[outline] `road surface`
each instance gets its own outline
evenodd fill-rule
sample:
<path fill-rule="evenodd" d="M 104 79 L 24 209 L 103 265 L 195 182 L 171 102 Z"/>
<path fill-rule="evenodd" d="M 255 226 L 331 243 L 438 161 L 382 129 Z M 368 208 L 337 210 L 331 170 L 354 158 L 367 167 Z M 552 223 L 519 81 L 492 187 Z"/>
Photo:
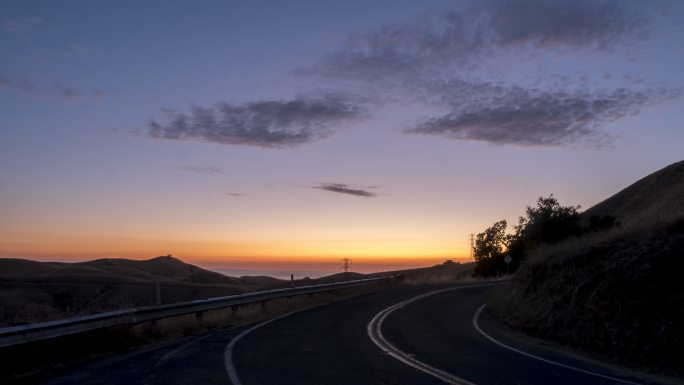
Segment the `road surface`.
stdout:
<path fill-rule="evenodd" d="M 378 346 L 369 334 L 369 324 L 378 314 L 402 301 L 447 288 L 443 286 L 406 286 L 352 298 L 292 314 L 262 325 L 250 325 L 102 359 L 81 368 L 65 371 L 43 383 L 52 385 L 63 384 L 230 384 L 229 371 L 240 384 L 336 385 L 367 384 L 443 385 L 444 380 L 401 361 Z M 493 342 L 476 329 L 473 318 L 493 286 L 461 288 L 428 295 L 389 312 L 381 325 L 382 338 L 409 358 L 462 381 L 466 384 L 599 384 L 654 383 L 635 374 L 610 369 L 552 350 L 523 342 L 505 332 L 484 312 L 476 320 L 480 330 L 499 343 Z M 555 363 L 541 361 L 537 358 L 546 359 Z"/>

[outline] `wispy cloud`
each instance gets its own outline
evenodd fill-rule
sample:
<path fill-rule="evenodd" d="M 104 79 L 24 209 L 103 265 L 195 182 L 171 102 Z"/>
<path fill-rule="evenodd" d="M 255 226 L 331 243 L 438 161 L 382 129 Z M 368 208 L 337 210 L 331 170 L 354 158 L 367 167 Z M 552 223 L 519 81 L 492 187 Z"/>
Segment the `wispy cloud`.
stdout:
<path fill-rule="evenodd" d="M 454 88 L 449 110 L 444 115 L 427 119 L 406 132 L 419 134 L 438 135 L 455 139 L 463 139 L 483 141 L 496 144 L 512 144 L 538 146 L 552 146 L 572 144 L 584 139 L 606 138 L 598 129 L 600 124 L 610 122 L 629 115 L 638 113 L 642 107 L 660 100 L 679 96 L 679 91 L 664 89 L 651 89 L 636 91 L 623 88 L 611 91 L 566 92 L 561 90 L 549 91 L 530 90 L 519 87 L 499 87 L 488 85 L 472 85 L 461 82 Z"/>
<path fill-rule="evenodd" d="M 0 89 L 6 89 L 13 90 L 29 94 L 35 95 L 39 95 L 43 93 L 43 91 L 30 81 L 25 78 L 10 78 L 0 75 Z"/>
<path fill-rule="evenodd" d="M 37 97 L 56 97 L 69 100 L 73 100 L 90 97 L 97 98 L 104 96 L 104 91 L 97 89 L 90 92 L 85 92 L 70 86 L 66 86 L 61 84 L 57 84 L 51 87 L 39 86 L 32 81 L 26 78 L 13 78 L 0 75 L 0 90 L 10 90 Z"/>
<path fill-rule="evenodd" d="M 680 90 L 659 88 L 646 84 L 639 78 L 622 78 L 610 75 L 590 80 L 583 74 L 531 75 L 536 78 L 529 82 L 524 76 L 506 76 L 511 62 L 523 59 L 535 62 L 549 54 L 577 57 L 576 53 L 591 55 L 615 54 L 645 40 L 653 33 L 656 17 L 668 4 L 660 2 L 597 0 L 483 0 L 458 3 L 453 10 L 350 36 L 345 45 L 308 67 L 300 68 L 297 73 L 328 81 L 334 78 L 334 85 L 366 95 L 365 103 L 406 102 L 414 112 L 423 114 L 415 125 L 405 131 L 409 133 L 441 136 L 461 140 L 476 140 L 496 144 L 547 146 L 610 142 L 611 136 L 604 128 L 607 123 L 638 113 L 646 106 L 680 95 Z M 340 127 L 362 117 L 360 100 L 334 93 L 324 97 L 304 97 L 288 101 L 260 101 L 235 105 L 222 102 L 213 107 L 193 107 L 188 114 L 167 110 L 168 121 L 152 120 L 146 129 L 151 137 L 178 140 L 197 140 L 222 144 L 277 148 L 292 147 L 316 141 L 333 133 Z M 325 184 L 314 188 L 341 193 L 368 192 L 340 184 Z M 518 84 L 499 84 L 475 79 L 490 78 L 493 71 Z"/>
<path fill-rule="evenodd" d="M 484 62 L 495 60 L 499 56 L 513 50 L 525 49 L 566 52 L 581 49 L 608 50 L 627 43 L 632 44 L 648 36 L 648 14 L 638 2 L 603 0 L 500 0 L 471 2 L 471 7 L 459 11 L 446 12 L 434 18 L 384 27 L 372 32 L 352 36 L 344 49 L 330 55 L 317 67 L 309 68 L 312 72 L 331 76 L 366 80 L 391 77 L 400 74 L 405 77 L 421 77 L 433 72 L 440 73 L 477 68 Z"/>
<path fill-rule="evenodd" d="M 77 99 L 81 97 L 82 96 L 81 92 L 71 87 L 60 85 L 58 85 L 54 87 L 54 92 L 58 95 L 66 99 Z"/>
<path fill-rule="evenodd" d="M 244 195 L 245 194 L 239 193 L 226 192 L 225 195 L 232 197 L 243 197 Z"/>
<path fill-rule="evenodd" d="M 31 31 L 37 26 L 43 22 L 43 19 L 39 17 L 25 17 L 25 18 L 10 20 L 4 20 L 0 21 L 0 29 L 6 32 L 13 33 L 23 33 Z"/>
<path fill-rule="evenodd" d="M 175 167 L 176 169 L 204 175 L 226 174 L 225 172 L 219 168 L 214 166 L 182 166 L 178 167 Z"/>
<path fill-rule="evenodd" d="M 563 75 L 563 82 L 552 77 L 543 82 L 535 81 L 535 85 L 500 85 L 485 81 L 466 80 L 488 75 L 495 68 L 503 73 L 510 69 L 501 64 L 521 55 L 535 58 L 550 52 L 557 55 L 572 54 L 580 50 L 604 54 L 639 43 L 649 37 L 656 12 L 664 4 L 606 0 L 491 0 L 469 2 L 459 10 L 441 13 L 437 17 L 418 19 L 350 37 L 345 48 L 329 55 L 316 65 L 301 70 L 300 74 L 340 78 L 354 82 L 360 87 L 368 88 L 370 83 L 387 90 L 383 93 L 424 107 L 425 115 L 418 124 L 405 132 L 447 137 L 452 139 L 485 141 L 490 143 L 541 146 L 554 146 L 611 140 L 610 134 L 602 131 L 602 126 L 609 122 L 637 113 L 645 106 L 680 95 L 680 90 L 658 88 L 625 80 L 620 83 L 610 77 L 591 82 L 582 75 L 572 76 Z"/>
<path fill-rule="evenodd" d="M 160 123 L 154 120 L 148 124 L 148 134 L 154 138 L 181 140 L 198 140 L 228 145 L 239 145 L 278 148 L 292 147 L 318 140 L 330 134 L 336 125 L 353 122 L 362 116 L 361 108 L 351 99 L 341 94 L 330 94 L 318 98 L 302 97 L 287 101 L 260 101 L 236 105 L 223 102 L 209 108 L 193 106 L 188 114 L 166 110 L 169 119 L 168 123 Z"/>
<path fill-rule="evenodd" d="M 619 44 L 630 43 L 637 39 L 642 39 L 648 35 L 648 12 L 636 2 L 607 0 L 563 0 L 557 1 L 537 0 L 491 1 L 491 8 L 484 8 L 484 13 L 490 15 L 486 25 L 493 35 L 492 43 L 501 47 L 509 47 L 529 44 L 543 48 L 551 49 L 561 46 L 573 48 L 589 47 L 604 50 Z"/>
<path fill-rule="evenodd" d="M 317 186 L 310 187 L 314 189 L 318 189 L 331 192 L 344 194 L 363 197 L 375 197 L 378 195 L 375 193 L 370 191 L 345 184 L 335 183 L 322 183 Z"/>

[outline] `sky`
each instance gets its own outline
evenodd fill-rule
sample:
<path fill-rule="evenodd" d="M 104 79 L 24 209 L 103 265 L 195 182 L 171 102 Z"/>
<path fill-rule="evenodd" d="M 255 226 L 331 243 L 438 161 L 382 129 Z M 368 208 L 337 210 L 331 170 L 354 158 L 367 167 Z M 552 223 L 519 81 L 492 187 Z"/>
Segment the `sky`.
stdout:
<path fill-rule="evenodd" d="M 50 261 L 75 261 L 106 257 L 145 258 L 168 254 L 210 268 L 336 270 L 348 256 L 360 272 L 429 265 L 448 259 L 468 259 L 468 234 L 480 232 L 499 219 L 513 221 L 540 196 L 555 195 L 562 204 L 588 208 L 648 174 L 684 158 L 684 74 L 684 3 L 677 1 L 530 0 L 494 1 L 396 0 L 294 1 L 6 1 L 0 7 L 0 256 Z"/>

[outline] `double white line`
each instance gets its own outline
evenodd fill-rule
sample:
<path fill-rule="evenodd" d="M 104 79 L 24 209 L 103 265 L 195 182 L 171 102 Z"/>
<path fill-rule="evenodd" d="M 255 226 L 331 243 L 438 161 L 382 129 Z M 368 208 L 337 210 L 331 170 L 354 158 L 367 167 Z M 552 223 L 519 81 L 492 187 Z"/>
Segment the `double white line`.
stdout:
<path fill-rule="evenodd" d="M 382 333 L 382 326 L 384 321 L 391 313 L 400 308 L 411 303 L 432 295 L 448 291 L 469 288 L 483 285 L 470 285 L 434 291 L 414 297 L 398 303 L 383 310 L 374 317 L 367 326 L 367 332 L 371 340 L 379 347 L 391 356 L 408 365 L 435 377 L 449 384 L 460 385 L 476 385 L 466 380 L 431 366 L 402 351 L 396 347 L 385 338 Z"/>
<path fill-rule="evenodd" d="M 409 304 L 432 295 L 450 291 L 486 285 L 469 285 L 433 291 L 402 301 L 383 310 L 374 317 L 367 326 L 367 332 L 371 340 L 379 347 L 391 356 L 404 363 L 412 367 L 435 377 L 449 384 L 460 385 L 477 385 L 471 382 L 447 372 L 436 368 L 426 363 L 421 361 L 397 348 L 384 337 L 382 333 L 382 326 L 385 319 L 393 312 Z M 528 353 L 505 344 L 497 340 L 482 330 L 479 324 L 479 316 L 486 305 L 481 305 L 474 314 L 472 318 L 472 323 L 475 329 L 483 336 L 492 342 L 504 348 L 530 358 L 538 360 L 546 363 L 582 373 L 620 383 L 634 385 L 640 385 L 638 383 L 590 371 L 568 365 Z"/>

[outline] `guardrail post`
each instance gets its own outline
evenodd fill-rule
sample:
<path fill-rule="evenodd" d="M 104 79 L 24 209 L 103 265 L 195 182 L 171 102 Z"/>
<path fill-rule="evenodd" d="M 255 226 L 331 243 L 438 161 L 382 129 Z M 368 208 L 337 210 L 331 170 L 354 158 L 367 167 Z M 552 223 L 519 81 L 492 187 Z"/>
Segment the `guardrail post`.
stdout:
<path fill-rule="evenodd" d="M 156 303 L 157 305 L 161 305 L 161 290 L 160 285 L 158 282 L 155 286 L 156 294 Z"/>

